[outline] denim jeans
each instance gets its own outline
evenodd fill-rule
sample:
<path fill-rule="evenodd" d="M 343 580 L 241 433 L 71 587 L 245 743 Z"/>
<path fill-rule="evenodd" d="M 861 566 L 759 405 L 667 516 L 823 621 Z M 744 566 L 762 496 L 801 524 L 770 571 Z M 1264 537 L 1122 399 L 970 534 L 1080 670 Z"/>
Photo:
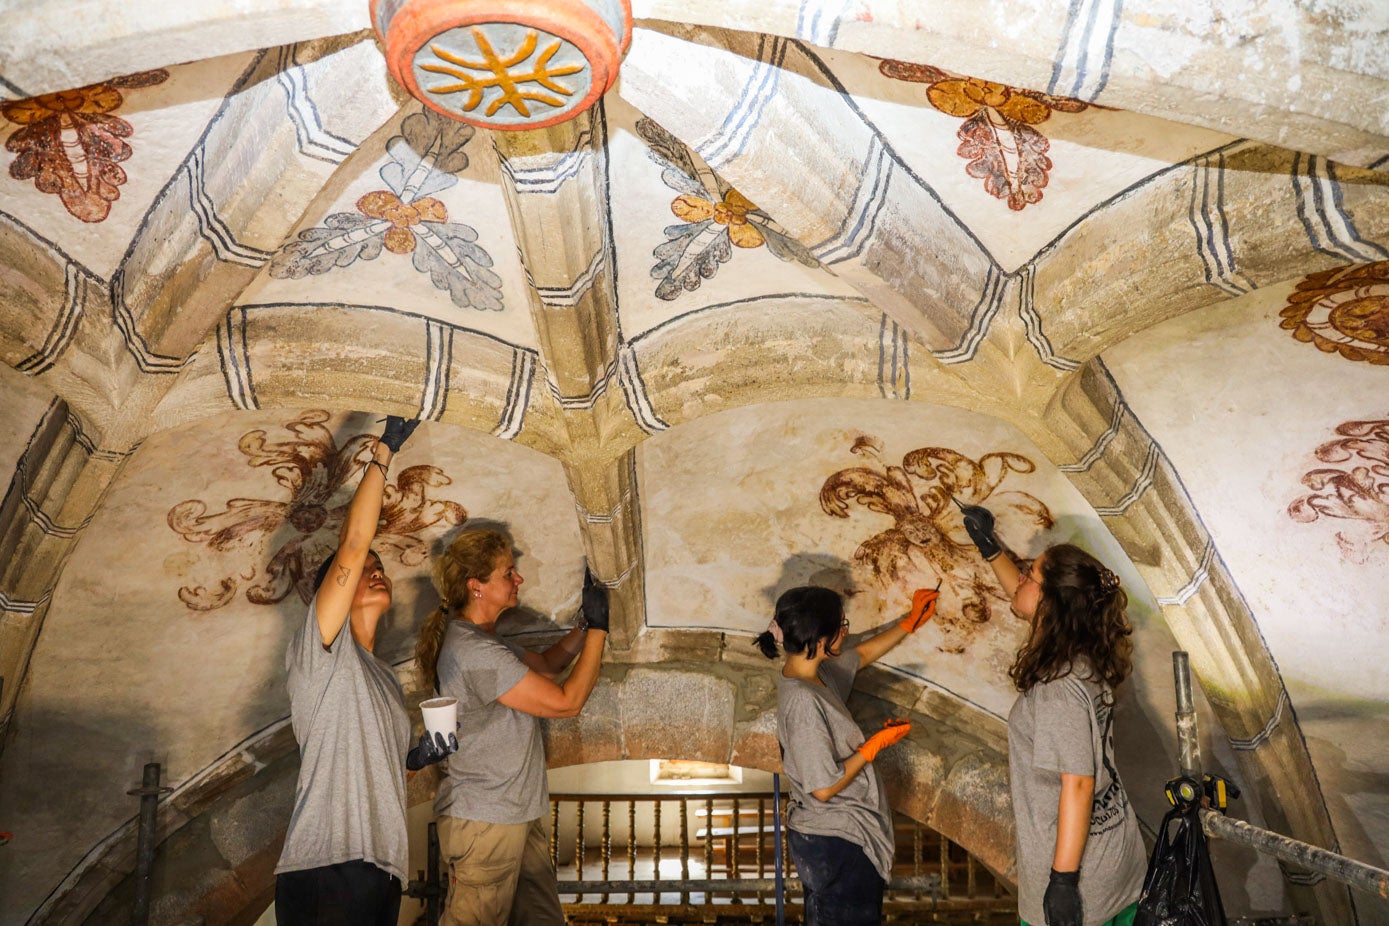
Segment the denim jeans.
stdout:
<path fill-rule="evenodd" d="M 882 907 L 885 883 L 861 846 L 838 837 L 804 834 L 788 829 L 789 848 L 803 886 L 806 926 L 879 926 L 882 920 Z"/>

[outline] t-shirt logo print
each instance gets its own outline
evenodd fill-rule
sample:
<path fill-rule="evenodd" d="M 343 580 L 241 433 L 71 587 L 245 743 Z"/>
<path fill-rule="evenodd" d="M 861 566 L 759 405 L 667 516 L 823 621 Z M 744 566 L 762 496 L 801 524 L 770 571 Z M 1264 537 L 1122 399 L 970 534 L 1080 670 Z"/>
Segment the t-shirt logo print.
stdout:
<path fill-rule="evenodd" d="M 1120 825 L 1124 819 L 1128 801 L 1113 761 L 1113 739 L 1112 730 L 1113 708 L 1112 699 L 1105 691 L 1091 700 L 1097 728 L 1103 731 L 1101 738 L 1102 748 L 1101 758 L 1103 774 L 1097 775 L 1096 786 L 1097 790 L 1092 805 L 1090 835 L 1094 836 L 1108 831 Z"/>

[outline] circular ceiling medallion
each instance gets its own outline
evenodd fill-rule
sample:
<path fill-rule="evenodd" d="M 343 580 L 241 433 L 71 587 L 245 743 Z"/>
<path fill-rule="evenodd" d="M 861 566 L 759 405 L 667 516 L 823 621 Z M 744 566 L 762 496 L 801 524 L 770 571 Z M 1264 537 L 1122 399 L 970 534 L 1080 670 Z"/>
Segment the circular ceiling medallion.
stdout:
<path fill-rule="evenodd" d="M 1312 343 L 1325 352 L 1336 352 L 1347 359 L 1389 366 L 1389 260 L 1376 263 L 1326 271 L 1308 276 L 1298 285 L 1281 312 L 1281 327 L 1292 330 L 1298 340 Z"/>
<path fill-rule="evenodd" d="M 415 98 L 444 115 L 479 127 L 506 130 L 541 128 L 564 121 L 591 107 L 615 83 L 621 58 L 630 44 L 632 21 L 630 0 L 374 0 L 372 21 L 385 46 L 388 71 Z"/>

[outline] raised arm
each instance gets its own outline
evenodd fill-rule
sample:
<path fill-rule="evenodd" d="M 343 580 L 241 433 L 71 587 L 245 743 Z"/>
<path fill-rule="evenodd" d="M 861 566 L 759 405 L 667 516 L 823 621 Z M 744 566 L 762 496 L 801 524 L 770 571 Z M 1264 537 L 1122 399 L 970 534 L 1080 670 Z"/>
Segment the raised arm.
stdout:
<path fill-rule="evenodd" d="M 607 590 L 598 585 L 586 569 L 583 593 L 583 612 L 587 631 L 574 630 L 569 634 L 584 633 L 582 648 L 573 672 L 562 682 L 555 681 L 535 669 L 531 657 L 526 660 L 531 669 L 518 683 L 498 699 L 505 706 L 537 717 L 560 718 L 576 716 L 583 707 L 595 686 L 601 665 L 602 650 L 608 634 L 609 610 Z M 529 654 L 545 662 L 547 654 L 557 649 L 569 639 L 569 635 L 544 654 Z"/>
<path fill-rule="evenodd" d="M 367 464 L 349 506 L 340 534 L 338 547 L 328 574 L 315 594 L 315 609 L 322 642 L 325 647 L 331 645 L 350 616 L 350 609 L 374 539 L 379 521 L 388 466 L 394 454 L 419 422 L 389 415 L 385 430 L 373 449 L 371 461 Z"/>
<path fill-rule="evenodd" d="M 994 533 L 995 522 L 992 513 L 982 506 L 966 505 L 956 501 L 956 505 L 960 508 L 967 533 L 984 559 L 989 563 L 1006 594 L 1011 597 L 1019 584 L 1020 574 L 1010 555 L 1004 555 L 1003 545 Z"/>
<path fill-rule="evenodd" d="M 585 628 L 581 625 L 573 628 L 557 642 L 543 651 L 529 653 L 526 662 L 533 669 L 546 675 L 557 676 L 562 673 L 582 650 L 585 638 Z"/>
<path fill-rule="evenodd" d="M 886 630 L 871 637 L 858 644 L 854 650 L 859 654 L 860 668 L 870 664 L 880 658 L 900 643 L 910 634 L 916 631 L 934 615 L 939 594 L 938 589 L 917 589 L 913 595 L 913 604 L 910 614 Z"/>

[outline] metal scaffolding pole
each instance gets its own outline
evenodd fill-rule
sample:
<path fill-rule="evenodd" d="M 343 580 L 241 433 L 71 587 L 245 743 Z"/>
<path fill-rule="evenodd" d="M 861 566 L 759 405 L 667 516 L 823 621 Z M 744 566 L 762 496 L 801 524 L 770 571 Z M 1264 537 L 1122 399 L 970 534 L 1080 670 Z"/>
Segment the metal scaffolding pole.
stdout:
<path fill-rule="evenodd" d="M 1176 725 L 1179 754 L 1179 767 L 1182 775 L 1191 778 L 1199 783 L 1202 775 L 1202 767 L 1196 714 L 1194 704 L 1189 657 L 1185 651 L 1175 651 L 1173 655 L 1173 666 L 1176 694 Z"/>
<path fill-rule="evenodd" d="M 1203 830 L 1207 836 L 1224 839 L 1245 845 L 1303 869 L 1321 874 L 1354 888 L 1389 900 L 1389 872 L 1338 854 L 1226 816 L 1216 810 L 1203 809 L 1199 812 Z M 1172 654 L 1176 689 L 1176 715 L 1179 758 L 1182 774 L 1200 785 L 1203 776 L 1188 653 L 1178 650 Z"/>
<path fill-rule="evenodd" d="M 161 768 L 160 763 L 149 763 L 144 766 L 142 787 L 130 790 L 127 794 L 140 797 L 141 802 L 139 815 L 135 885 L 135 895 L 131 920 L 132 926 L 144 926 L 149 922 L 151 877 L 156 846 L 156 835 L 157 808 L 160 795 L 168 792 L 172 789 L 159 787 Z"/>
<path fill-rule="evenodd" d="M 1213 810 L 1202 810 L 1200 814 L 1203 831 L 1209 836 L 1243 844 L 1304 869 L 1316 872 L 1382 899 L 1389 899 L 1389 872 L 1323 849 L 1238 820 L 1229 818 Z"/>

